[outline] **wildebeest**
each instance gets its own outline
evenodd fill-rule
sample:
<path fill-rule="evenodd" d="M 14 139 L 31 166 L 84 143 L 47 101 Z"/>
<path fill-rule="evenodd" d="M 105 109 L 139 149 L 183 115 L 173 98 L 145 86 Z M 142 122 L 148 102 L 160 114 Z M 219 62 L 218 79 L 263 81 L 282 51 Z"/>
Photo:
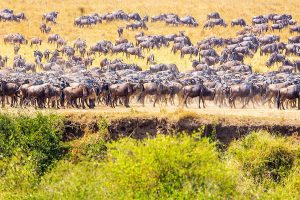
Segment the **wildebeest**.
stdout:
<path fill-rule="evenodd" d="M 232 27 L 237 26 L 246 26 L 246 21 L 243 19 L 235 19 L 231 21 L 231 25 Z"/>
<path fill-rule="evenodd" d="M 31 39 L 30 47 L 32 47 L 32 45 L 37 45 L 35 46 L 40 45 L 42 44 L 42 39 L 35 37 Z"/>
<path fill-rule="evenodd" d="M 215 91 L 207 88 L 204 85 L 200 84 L 195 84 L 197 85 L 192 85 L 184 86 L 181 90 L 181 95 L 180 93 L 181 99 L 181 101 L 182 105 L 186 105 L 187 107 L 187 98 L 193 98 L 197 97 L 199 98 L 198 103 L 198 107 L 201 108 L 201 102 L 202 100 L 203 108 L 205 108 L 205 104 L 204 99 L 205 97 L 209 97 L 212 99 L 213 99 L 215 95 Z"/>
<path fill-rule="evenodd" d="M 118 27 L 117 32 L 118 32 L 118 36 L 121 37 L 122 37 L 124 28 L 122 27 Z"/>
<path fill-rule="evenodd" d="M 144 56 L 142 54 L 141 48 L 137 47 L 131 47 L 126 49 L 126 54 L 128 58 L 130 55 L 134 55 L 136 58 L 136 56 L 140 58 L 144 58 Z"/>
<path fill-rule="evenodd" d="M 56 19 L 59 13 L 60 12 L 55 11 L 51 11 L 53 12 L 45 13 L 42 15 L 42 20 L 44 20 L 47 22 L 45 23 L 52 22 L 54 24 L 56 24 Z"/>

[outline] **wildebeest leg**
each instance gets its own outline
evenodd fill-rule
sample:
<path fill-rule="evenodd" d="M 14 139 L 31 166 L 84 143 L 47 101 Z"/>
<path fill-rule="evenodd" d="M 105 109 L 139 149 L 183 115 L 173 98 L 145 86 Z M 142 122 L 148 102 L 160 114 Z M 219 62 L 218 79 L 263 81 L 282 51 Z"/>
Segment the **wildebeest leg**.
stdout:
<path fill-rule="evenodd" d="M 234 97 L 230 100 L 233 102 L 231 102 L 234 108 L 236 109 L 236 107 L 235 103 L 236 97 Z M 231 105 L 231 107 L 232 107 L 232 106 Z"/>
<path fill-rule="evenodd" d="M 272 96 L 267 100 L 265 100 L 269 102 L 268 103 L 269 108 L 273 107 L 271 106 L 272 102 Z M 274 101 L 274 103 L 275 103 L 275 102 Z"/>
<path fill-rule="evenodd" d="M 183 107 L 185 104 L 186 108 L 188 108 L 187 101 L 188 95 L 186 94 L 183 98 Z"/>
<path fill-rule="evenodd" d="M 2 108 L 6 107 L 5 106 L 5 96 L 3 94 L 1 97 L 2 104 Z"/>
<path fill-rule="evenodd" d="M 253 108 L 255 108 L 255 103 L 253 98 L 251 98 L 251 103 L 252 101 Z"/>
<path fill-rule="evenodd" d="M 143 107 L 145 106 L 145 95 L 142 95 L 141 99 Z"/>
<path fill-rule="evenodd" d="M 14 107 L 14 96 L 11 96 L 11 101 L 10 106 L 13 107 Z"/>
<path fill-rule="evenodd" d="M 124 101 L 125 107 L 129 108 L 130 107 L 129 104 L 129 96 L 126 96 Z"/>
<path fill-rule="evenodd" d="M 174 99 L 175 95 L 173 94 L 171 94 L 169 98 L 170 104 L 172 105 L 176 104 L 174 102 Z"/>
<path fill-rule="evenodd" d="M 199 99 L 198 106 L 199 110 L 201 107 L 201 95 L 199 95 Z"/>
<path fill-rule="evenodd" d="M 249 96 L 248 98 L 247 96 L 246 98 L 242 100 L 244 101 L 243 104 L 242 109 L 246 107 L 248 104 L 250 100 Z"/>
<path fill-rule="evenodd" d="M 202 95 L 201 97 L 203 105 L 203 108 L 205 108 L 205 106 L 204 97 Z"/>
<path fill-rule="evenodd" d="M 153 105 L 154 108 L 155 106 L 155 105 L 158 99 L 158 95 L 155 95 L 155 99 Z"/>
<path fill-rule="evenodd" d="M 286 100 L 283 96 L 280 102 L 280 105 L 283 110 L 285 110 L 284 104 Z"/>
<path fill-rule="evenodd" d="M 82 108 L 85 109 L 85 103 L 86 99 L 83 97 L 81 100 Z"/>
<path fill-rule="evenodd" d="M 246 102 L 247 98 L 242 98 L 241 96 L 240 100 L 242 104 L 242 109 L 246 107 L 246 104 L 247 100 Z"/>
<path fill-rule="evenodd" d="M 59 105 L 60 101 L 58 98 L 56 101 L 56 108 L 59 109 L 61 107 Z"/>
<path fill-rule="evenodd" d="M 46 99 L 47 105 L 47 107 L 50 108 L 52 106 L 50 105 L 51 101 L 50 98 L 48 98 Z"/>
<path fill-rule="evenodd" d="M 231 109 L 233 106 L 233 100 L 230 96 L 228 100 L 230 107 Z"/>
<path fill-rule="evenodd" d="M 79 107 L 77 103 L 77 99 L 72 98 L 70 101 L 70 104 L 73 108 L 75 104 L 76 109 L 77 108 L 79 108 Z M 79 101 L 80 101 L 80 100 L 79 99 Z"/>

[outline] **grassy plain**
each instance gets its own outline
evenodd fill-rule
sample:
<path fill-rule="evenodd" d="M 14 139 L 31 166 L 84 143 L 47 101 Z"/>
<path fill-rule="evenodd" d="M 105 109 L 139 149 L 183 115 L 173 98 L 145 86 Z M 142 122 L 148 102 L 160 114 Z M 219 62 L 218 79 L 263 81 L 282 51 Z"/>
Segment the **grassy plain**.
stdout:
<path fill-rule="evenodd" d="M 166 34 L 177 33 L 182 30 L 189 36 L 194 43 L 206 37 L 211 36 L 234 37 L 240 28 L 231 28 L 230 26 L 226 28 L 218 27 L 211 30 L 203 30 L 202 27 L 206 19 L 206 14 L 217 10 L 229 25 L 232 19 L 243 17 L 249 24 L 254 15 L 273 13 L 291 13 L 296 20 L 300 20 L 300 15 L 298 11 L 299 2 L 292 0 L 281 1 L 279 0 L 250 0 L 246 1 L 232 0 L 165 0 L 162 1 L 156 0 L 147 1 L 143 0 L 139 1 L 135 0 L 67 0 L 6 0 L 0 2 L 0 8 L 8 8 L 12 9 L 16 12 L 24 11 L 29 21 L 0 23 L 0 37 L 9 33 L 22 33 L 29 39 L 37 36 L 46 41 L 48 35 L 41 35 L 39 28 L 42 14 L 51 11 L 59 11 L 58 24 L 52 27 L 52 33 L 57 33 L 67 40 L 70 45 L 75 39 L 80 38 L 86 39 L 88 45 L 94 44 L 98 41 L 106 39 L 113 41 L 118 38 L 116 30 L 118 26 L 125 26 L 127 22 L 123 21 L 115 21 L 111 23 L 105 23 L 87 28 L 78 28 L 73 26 L 74 19 L 82 15 L 96 12 L 101 14 L 121 9 L 127 12 L 138 12 L 142 15 L 147 15 L 151 16 L 163 13 L 175 13 L 181 16 L 192 15 L 199 22 L 200 26 L 196 28 L 181 26 L 177 27 L 167 26 L 163 23 L 148 23 L 149 29 L 145 34 Z M 170 47 L 157 50 L 152 50 L 158 63 L 176 63 L 182 71 L 191 70 L 191 65 L 189 57 L 180 60 L 180 56 L 171 54 Z M 262 72 L 276 69 L 277 65 L 271 68 L 266 68 L 265 64 L 267 57 L 260 57 L 258 52 L 253 58 L 247 58 L 245 62 L 252 65 L 255 72 Z M 4 45 L 2 39 L 0 39 L 0 51 L 1 55 L 6 55 L 13 58 L 13 47 L 10 45 Z M 128 59 L 124 56 L 107 56 L 110 58 L 122 57 L 124 61 L 131 63 L 137 63 L 145 69 L 147 68 L 145 60 L 136 59 L 132 57 Z M 28 61 L 33 61 L 33 48 L 28 45 L 21 48 L 20 53 L 26 57 Z M 137 31 L 125 31 L 124 36 L 134 43 L 134 36 Z M 284 29 L 281 33 L 277 32 L 281 37 L 285 42 L 289 36 L 288 29 Z M 48 45 L 45 41 L 42 46 L 37 48 L 41 50 L 50 49 L 54 49 L 55 45 Z M 97 57 L 93 66 L 99 66 L 99 61 L 105 57 Z M 10 59 L 8 64 L 12 65 L 12 59 Z M 150 54 L 145 51 L 145 55 Z"/>

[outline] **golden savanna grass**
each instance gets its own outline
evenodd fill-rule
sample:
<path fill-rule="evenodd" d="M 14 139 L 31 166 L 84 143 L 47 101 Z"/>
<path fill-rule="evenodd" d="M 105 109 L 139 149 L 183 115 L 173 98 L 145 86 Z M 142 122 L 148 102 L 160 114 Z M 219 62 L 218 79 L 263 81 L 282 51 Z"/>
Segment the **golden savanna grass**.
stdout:
<path fill-rule="evenodd" d="M 88 45 L 94 44 L 98 41 L 106 39 L 113 41 L 118 38 L 116 30 L 118 26 L 124 26 L 129 22 L 123 21 L 117 21 L 101 24 L 87 28 L 80 28 L 74 27 L 73 22 L 75 18 L 84 14 L 88 14 L 96 12 L 101 14 L 121 9 L 127 12 L 139 12 L 142 16 L 147 15 L 151 16 L 163 13 L 175 13 L 181 16 L 192 15 L 199 22 L 200 26 L 196 28 L 181 26 L 177 27 L 167 26 L 163 23 L 148 23 L 149 29 L 145 34 L 166 34 L 177 33 L 182 29 L 191 38 L 193 43 L 209 36 L 234 37 L 240 28 L 222 27 L 218 27 L 211 30 L 203 30 L 202 27 L 208 13 L 218 11 L 229 25 L 232 19 L 241 17 L 245 18 L 249 24 L 253 15 L 272 13 L 291 13 L 296 20 L 300 19 L 298 9 L 300 4 L 299 1 L 291 0 L 279 1 L 281 0 L 250 0 L 246 1 L 234 0 L 149 0 L 128 0 L 124 1 L 120 0 L 18 0 L 2 0 L 0 3 L 0 8 L 8 8 L 13 9 L 16 13 L 24 11 L 29 20 L 18 23 L 14 22 L 0 22 L 0 38 L 9 33 L 23 33 L 29 41 L 33 37 L 38 36 L 44 40 L 43 45 L 37 48 L 43 51 L 47 48 L 54 49 L 55 45 L 46 44 L 47 36 L 40 33 L 39 27 L 41 22 L 42 14 L 51 11 L 59 11 L 60 13 L 57 20 L 58 24 L 52 27 L 52 33 L 57 33 L 67 40 L 69 45 L 72 45 L 74 40 L 78 38 L 86 39 Z M 170 47 L 157 50 L 153 50 L 157 63 L 176 63 L 182 71 L 191 69 L 190 57 L 188 56 L 181 60 L 179 54 L 176 55 L 170 54 Z M 252 65 L 255 71 L 262 72 L 276 69 L 276 66 L 272 68 L 266 68 L 265 64 L 267 57 L 260 57 L 258 52 L 253 58 L 247 58 L 245 62 Z M 13 58 L 13 45 L 4 45 L 2 38 L 0 41 L 0 54 Z M 137 59 L 133 57 L 128 59 L 120 54 L 119 56 L 107 56 L 110 58 L 115 58 L 120 57 L 125 61 L 129 63 L 137 63 L 145 69 L 147 68 L 145 60 Z M 21 47 L 20 53 L 26 57 L 28 61 L 34 61 L 33 54 L 33 49 L 28 45 Z M 125 30 L 124 37 L 135 43 L 134 36 L 137 31 L 129 31 Z M 289 36 L 288 28 L 281 32 L 275 32 L 281 36 L 283 41 L 286 41 Z M 98 66 L 100 61 L 105 56 L 97 57 L 93 65 Z M 144 52 L 146 57 L 150 52 Z M 11 58 L 8 65 L 13 63 Z"/>

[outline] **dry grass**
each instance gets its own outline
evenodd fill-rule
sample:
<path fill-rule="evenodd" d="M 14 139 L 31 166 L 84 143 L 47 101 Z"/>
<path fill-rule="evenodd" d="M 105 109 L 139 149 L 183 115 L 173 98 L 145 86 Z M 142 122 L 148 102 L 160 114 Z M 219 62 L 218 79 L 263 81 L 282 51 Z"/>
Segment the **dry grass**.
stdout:
<path fill-rule="evenodd" d="M 296 20 L 300 19 L 298 9 L 299 1 L 291 0 L 282 1 L 278 0 L 250 0 L 246 1 L 230 0 L 166 0 L 162 1 L 156 0 L 147 1 L 143 0 L 139 1 L 131 0 L 122 1 L 122 0 L 44 0 L 4 0 L 0 2 L 0 8 L 8 8 L 12 9 L 16 12 L 24 11 L 29 20 L 20 23 L 8 22 L 0 22 L 0 37 L 9 33 L 23 33 L 29 40 L 33 37 L 38 36 L 45 40 L 47 36 L 40 33 L 39 28 L 42 13 L 55 10 L 60 12 L 58 19 L 58 24 L 52 27 L 52 33 L 57 33 L 61 35 L 71 44 L 79 37 L 87 40 L 88 45 L 93 44 L 100 40 L 106 39 L 114 41 L 117 37 L 117 26 L 123 26 L 128 22 L 120 21 L 109 23 L 105 23 L 88 28 L 81 29 L 73 26 L 73 20 L 80 15 L 93 13 L 93 12 L 102 13 L 110 12 L 118 9 L 122 9 L 126 12 L 138 12 L 142 14 L 151 16 L 161 13 L 176 13 L 181 16 L 188 15 L 194 16 L 199 22 L 200 26 L 196 28 L 191 28 L 182 26 L 178 27 L 171 27 L 167 26 L 163 23 L 149 23 L 149 29 L 145 34 L 165 34 L 176 33 L 180 30 L 184 30 L 191 38 L 193 43 L 211 35 L 226 37 L 233 37 L 240 28 L 216 28 L 212 30 L 202 30 L 202 26 L 205 20 L 207 12 L 218 11 L 228 24 L 233 18 L 244 17 L 249 23 L 253 15 L 272 13 L 288 13 L 293 15 Z M 154 50 L 157 61 L 163 63 L 176 63 L 182 71 L 191 69 L 190 59 L 187 57 L 181 60 L 179 55 L 172 55 L 169 48 L 163 48 L 160 50 Z M 252 59 L 247 59 L 246 63 L 252 65 L 255 71 L 260 72 L 274 70 L 276 67 L 269 69 L 265 67 L 266 57 L 261 58 L 257 53 Z M 0 53 L 13 58 L 13 47 L 10 45 L 4 45 L 1 38 L 0 45 Z M 33 50 L 28 45 L 21 48 L 20 53 L 26 57 L 28 61 L 33 61 Z M 144 69 L 147 68 L 145 61 L 133 58 L 128 59 L 120 55 L 124 61 L 141 65 Z M 130 31 L 125 31 L 124 36 L 132 41 L 136 32 Z M 47 48 L 54 50 L 55 46 L 44 43 L 39 49 L 44 50 Z M 289 36 L 287 28 L 280 35 L 284 42 Z M 98 66 L 100 61 L 103 57 L 97 57 L 94 66 Z M 12 65 L 12 59 L 10 59 L 8 64 Z M 109 56 L 113 59 L 117 56 Z M 149 53 L 145 52 L 146 56 Z"/>

